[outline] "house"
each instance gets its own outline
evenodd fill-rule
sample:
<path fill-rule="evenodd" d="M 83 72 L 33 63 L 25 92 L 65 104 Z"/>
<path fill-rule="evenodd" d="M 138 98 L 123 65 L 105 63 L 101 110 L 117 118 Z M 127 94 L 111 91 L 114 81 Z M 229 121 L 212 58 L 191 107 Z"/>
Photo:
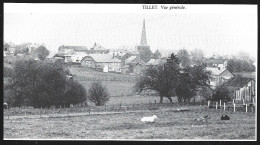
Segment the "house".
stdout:
<path fill-rule="evenodd" d="M 99 44 L 95 43 L 93 47 L 91 49 L 90 47 L 89 53 L 92 54 L 105 54 L 109 52 L 109 50 L 108 50 Z"/>
<path fill-rule="evenodd" d="M 245 77 L 237 76 L 232 78 L 225 83 L 225 85 L 231 92 L 232 98 L 236 100 L 243 100 L 247 102 L 252 102 L 255 97 L 255 80 L 251 78 Z"/>
<path fill-rule="evenodd" d="M 84 57 L 81 61 L 81 65 L 84 67 L 87 67 L 92 68 L 98 70 L 100 70 L 104 72 L 116 72 L 121 73 L 121 69 L 122 61 L 116 58 L 113 58 L 113 56 L 106 54 L 89 54 L 89 55 Z"/>
<path fill-rule="evenodd" d="M 160 64 L 166 63 L 166 59 L 150 59 L 150 61 L 145 64 L 147 68 L 149 67 L 158 66 Z"/>
<path fill-rule="evenodd" d="M 226 82 L 233 77 L 234 77 L 234 74 L 233 74 L 229 71 L 227 69 L 223 69 L 215 67 L 206 67 L 206 71 L 210 71 L 211 73 L 209 85 L 214 89 L 217 86 L 222 84 Z"/>
<path fill-rule="evenodd" d="M 208 68 L 209 67 L 217 67 L 222 69 L 226 69 L 227 67 L 227 60 L 223 59 L 222 59 L 208 58 L 210 59 L 206 59 L 205 62 Z"/>
<path fill-rule="evenodd" d="M 4 50 L 3 48 L 4 52 L 4 56 L 8 56 L 13 55 L 15 54 L 15 50 L 16 50 L 15 46 L 12 46 L 7 43 L 4 43 Z"/>
<path fill-rule="evenodd" d="M 86 52 L 80 52 L 70 51 L 70 52 L 64 55 L 64 62 L 69 63 L 81 63 L 81 61 L 84 57 L 88 55 Z"/>
<path fill-rule="evenodd" d="M 70 50 L 76 52 L 87 52 L 88 50 L 88 48 L 84 46 L 67 46 L 61 45 L 63 46 L 60 46 L 58 50 L 60 51 L 58 52 L 64 52 L 62 51 Z"/>
<path fill-rule="evenodd" d="M 132 56 L 130 57 L 124 61 L 125 67 L 126 69 L 127 67 L 128 72 L 131 73 L 136 74 L 140 74 L 141 72 L 145 67 L 145 62 L 138 56 Z"/>

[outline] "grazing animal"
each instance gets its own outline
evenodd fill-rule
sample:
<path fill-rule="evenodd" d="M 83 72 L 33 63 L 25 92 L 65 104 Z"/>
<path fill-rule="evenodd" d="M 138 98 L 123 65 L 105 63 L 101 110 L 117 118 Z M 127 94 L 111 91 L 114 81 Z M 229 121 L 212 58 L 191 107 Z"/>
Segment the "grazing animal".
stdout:
<path fill-rule="evenodd" d="M 154 115 L 150 117 L 145 117 L 141 118 L 141 122 L 154 122 L 154 119 L 159 117 L 155 116 L 157 115 Z"/>
<path fill-rule="evenodd" d="M 203 116 L 205 117 L 200 116 L 202 117 L 198 117 L 194 119 L 194 121 L 193 125 L 201 125 L 205 123 L 208 127 L 208 120 L 211 119 L 208 115 Z"/>
<path fill-rule="evenodd" d="M 198 117 L 194 119 L 194 121 L 199 122 L 206 122 L 210 119 L 212 119 L 207 115 L 203 116 L 205 117 Z"/>
<path fill-rule="evenodd" d="M 230 117 L 228 115 L 224 114 L 221 116 L 221 120 L 230 120 Z"/>

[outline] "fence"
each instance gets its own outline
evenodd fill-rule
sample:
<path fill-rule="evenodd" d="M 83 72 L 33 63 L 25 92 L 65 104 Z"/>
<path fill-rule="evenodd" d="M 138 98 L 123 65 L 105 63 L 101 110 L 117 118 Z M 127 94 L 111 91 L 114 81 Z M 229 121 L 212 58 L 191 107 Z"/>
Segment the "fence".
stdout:
<path fill-rule="evenodd" d="M 113 78 L 105 77 L 89 77 L 83 76 L 85 77 L 75 77 L 74 80 L 79 81 L 107 81 L 122 82 L 128 82 L 135 83 L 137 80 L 137 78 L 130 78 L 132 79 L 123 78 L 111 77 Z"/>
<path fill-rule="evenodd" d="M 208 109 L 212 108 L 216 109 L 220 109 L 225 111 L 226 110 L 230 110 L 234 112 L 238 111 L 245 112 L 255 112 L 255 103 L 253 102 L 246 102 L 243 100 L 240 102 L 233 100 L 232 102 L 224 102 L 220 100 L 219 102 L 214 102 L 208 101 Z"/>

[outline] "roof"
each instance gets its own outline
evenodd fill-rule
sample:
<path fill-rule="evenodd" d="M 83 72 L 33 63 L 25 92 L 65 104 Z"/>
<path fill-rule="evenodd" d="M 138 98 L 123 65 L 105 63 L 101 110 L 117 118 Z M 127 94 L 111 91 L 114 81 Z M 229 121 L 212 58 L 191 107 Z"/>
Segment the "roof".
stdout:
<path fill-rule="evenodd" d="M 206 67 L 206 70 L 211 72 L 212 75 L 219 75 L 228 69 L 221 69 L 217 67 Z"/>
<path fill-rule="evenodd" d="M 208 64 L 222 64 L 227 60 L 223 59 L 219 59 L 209 58 L 211 59 L 207 59 L 204 61 Z"/>
<path fill-rule="evenodd" d="M 46 58 L 53 58 L 57 53 L 58 52 L 54 52 L 52 50 Z"/>
<path fill-rule="evenodd" d="M 239 87 L 239 88 L 244 87 L 250 80 L 254 80 L 252 78 L 242 77 L 234 77 L 232 78 L 225 83 L 226 86 Z"/>
<path fill-rule="evenodd" d="M 89 55 L 84 57 L 82 60 L 87 57 L 91 57 L 95 62 L 120 62 L 122 61 L 116 58 L 113 58 L 113 56 L 106 54 L 91 54 Z"/>
<path fill-rule="evenodd" d="M 11 46 L 7 43 L 4 43 L 4 48 L 9 48 Z"/>
<path fill-rule="evenodd" d="M 61 46 L 60 45 L 59 49 L 72 49 L 76 51 L 83 51 L 88 50 L 86 46 L 63 46 L 65 45 Z"/>
<path fill-rule="evenodd" d="M 58 53 L 56 54 L 60 56 L 60 55 L 64 56 L 62 55 L 71 55 L 74 51 L 70 49 L 60 49 Z"/>
<path fill-rule="evenodd" d="M 158 64 L 163 63 L 167 61 L 163 59 L 150 59 L 150 61 L 145 64 L 148 65 L 160 65 Z"/>
<path fill-rule="evenodd" d="M 107 49 L 105 48 L 99 44 L 97 44 L 95 43 L 92 49 L 95 50 L 104 50 L 105 51 Z"/>

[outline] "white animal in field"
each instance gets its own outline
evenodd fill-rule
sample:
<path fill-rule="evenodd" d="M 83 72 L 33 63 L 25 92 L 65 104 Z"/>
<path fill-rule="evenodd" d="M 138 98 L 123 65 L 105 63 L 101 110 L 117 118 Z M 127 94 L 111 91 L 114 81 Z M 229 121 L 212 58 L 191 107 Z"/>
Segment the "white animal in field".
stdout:
<path fill-rule="evenodd" d="M 141 122 L 154 122 L 154 119 L 159 117 L 155 116 L 157 115 L 154 115 L 150 117 L 145 117 L 141 118 Z"/>

